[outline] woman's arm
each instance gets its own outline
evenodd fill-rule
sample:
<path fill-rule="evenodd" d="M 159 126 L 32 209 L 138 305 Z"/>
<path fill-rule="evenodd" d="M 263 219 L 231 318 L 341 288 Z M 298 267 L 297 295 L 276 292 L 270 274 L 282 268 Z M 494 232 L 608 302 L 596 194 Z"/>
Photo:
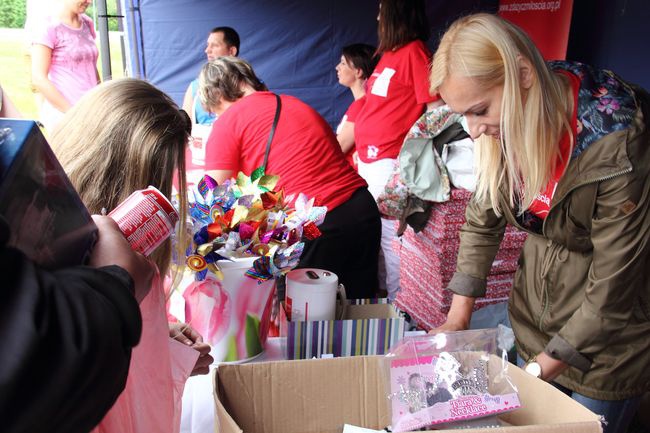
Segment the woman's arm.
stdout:
<path fill-rule="evenodd" d="M 190 117 L 192 121 L 193 124 L 195 120 L 194 117 L 193 108 L 194 102 L 192 94 L 191 83 L 187 88 L 183 99 L 182 108 Z"/>
<path fill-rule="evenodd" d="M 71 106 L 71 105 L 48 78 L 49 69 L 51 64 L 52 49 L 42 44 L 32 44 L 32 81 L 33 85 L 45 98 L 49 103 L 61 112 L 66 112 Z"/>
<path fill-rule="evenodd" d="M 446 322 L 432 332 L 459 330 L 468 329 L 471 318 L 475 299 L 485 295 L 487 283 L 486 279 L 505 233 L 506 221 L 503 216 L 497 216 L 490 207 L 482 206 L 472 196 L 466 208 L 466 222 L 462 227 L 459 234 L 460 241 L 456 272 L 453 276 L 447 288 L 454 293 Z"/>
<path fill-rule="evenodd" d="M 0 99 L 1 97 L 0 106 L 0 117 L 15 118 L 21 118 L 23 117 L 3 90 L 0 85 Z"/>
<path fill-rule="evenodd" d="M 225 180 L 230 179 L 233 175 L 233 171 L 229 170 L 207 170 L 206 173 L 210 176 L 217 181 L 218 184 L 222 184 Z"/>
<path fill-rule="evenodd" d="M 445 322 L 440 326 L 430 331 L 430 333 L 465 330 L 469 328 L 471 318 L 475 301 L 474 297 L 453 294 L 451 306 Z"/>
<path fill-rule="evenodd" d="M 353 149 L 355 144 L 354 137 L 354 123 L 346 120 L 341 127 L 340 131 L 337 135 L 337 139 L 344 154 Z"/>

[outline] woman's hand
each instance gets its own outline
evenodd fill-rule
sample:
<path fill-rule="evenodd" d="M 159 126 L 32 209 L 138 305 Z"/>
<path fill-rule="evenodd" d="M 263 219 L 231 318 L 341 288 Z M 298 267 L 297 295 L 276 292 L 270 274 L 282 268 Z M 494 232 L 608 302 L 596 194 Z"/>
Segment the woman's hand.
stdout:
<path fill-rule="evenodd" d="M 175 322 L 177 323 L 169 323 L 169 333 L 170 337 L 197 350 L 200 354 L 191 374 L 192 376 L 206 374 L 209 372 L 209 367 L 214 361 L 213 357 L 209 354 L 211 348 L 208 344 L 204 343 L 201 335 L 194 329 L 187 324 Z"/>
<path fill-rule="evenodd" d="M 535 361 L 540 365 L 542 374 L 541 379 L 548 382 L 551 382 L 569 367 L 567 363 L 553 358 L 544 352 L 542 352 L 536 356 Z"/>
<path fill-rule="evenodd" d="M 68 111 L 71 107 L 71 105 L 49 79 L 48 77 L 52 54 L 52 49 L 42 44 L 33 44 L 31 50 L 32 60 L 32 84 L 44 97 L 53 107 L 62 112 Z"/>
<path fill-rule="evenodd" d="M 439 333 L 446 332 L 460 331 L 468 329 L 468 326 L 463 323 L 459 322 L 451 321 L 450 322 L 449 317 L 442 325 L 429 331 L 429 334 L 435 334 Z"/>
<path fill-rule="evenodd" d="M 447 332 L 465 330 L 469 328 L 473 307 L 475 302 L 475 298 L 454 294 L 446 322 L 439 327 L 428 332 L 431 334 L 436 334 L 442 332 Z"/>

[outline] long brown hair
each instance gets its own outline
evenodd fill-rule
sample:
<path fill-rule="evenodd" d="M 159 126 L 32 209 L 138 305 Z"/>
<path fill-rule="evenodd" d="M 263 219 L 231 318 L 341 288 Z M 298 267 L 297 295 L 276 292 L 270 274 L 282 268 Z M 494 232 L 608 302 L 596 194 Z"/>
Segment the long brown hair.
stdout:
<path fill-rule="evenodd" d="M 185 169 L 185 150 L 191 129 L 189 118 L 166 94 L 144 80 L 126 78 L 103 83 L 89 92 L 67 113 L 51 137 L 52 148 L 89 211 L 98 215 L 103 207 L 109 211 L 113 209 L 133 192 L 151 185 L 157 188 L 167 197 L 171 198 L 174 173 L 178 177 L 180 221 L 178 235 L 178 252 L 184 258 L 184 246 L 187 241 L 187 232 L 185 228 L 185 216 L 187 212 Z M 171 258 L 171 241 L 168 240 L 152 254 L 151 259 L 157 264 L 162 275 L 167 272 Z"/>
<path fill-rule="evenodd" d="M 430 35 L 430 28 L 426 12 L 424 0 L 381 0 L 380 4 L 378 28 L 378 36 L 379 44 L 377 48 L 377 53 L 379 54 L 399 48 L 413 41 L 418 40 L 427 41 Z"/>

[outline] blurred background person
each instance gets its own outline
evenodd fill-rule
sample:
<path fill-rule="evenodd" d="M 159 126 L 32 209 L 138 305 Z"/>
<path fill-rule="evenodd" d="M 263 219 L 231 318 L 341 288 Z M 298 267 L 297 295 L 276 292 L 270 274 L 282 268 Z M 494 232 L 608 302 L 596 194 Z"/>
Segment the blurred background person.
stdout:
<path fill-rule="evenodd" d="M 284 95 L 278 96 L 268 91 L 247 62 L 233 57 L 222 57 L 205 64 L 199 78 L 199 95 L 204 106 L 219 115 L 208 140 L 206 167 L 219 183 L 241 172 L 249 175 L 264 162 L 268 139 L 280 100 L 280 110 L 276 130 L 269 148 L 266 173 L 280 176 L 276 190 L 284 189 L 286 195 L 302 193 L 315 200 L 315 206 L 327 206 L 327 215 L 319 228 L 323 235 L 313 240 L 307 240 L 298 266 L 318 268 L 334 272 L 345 286 L 350 298 L 375 297 L 377 284 L 377 260 L 380 232 L 379 213 L 375 202 L 367 190 L 366 183 L 345 160 L 331 128 L 316 111 L 295 97 Z"/>
<path fill-rule="evenodd" d="M 355 169 L 357 164 L 355 154 L 356 152 L 354 140 L 354 122 L 365 100 L 366 86 L 367 79 L 370 77 L 377 63 L 378 58 L 375 54 L 376 48 L 370 45 L 358 43 L 346 46 L 342 49 L 340 61 L 336 68 L 338 80 L 341 85 L 349 88 L 352 93 L 354 100 L 348 108 L 336 130 L 337 139 L 343 152 L 346 156 L 346 159 Z"/>
<path fill-rule="evenodd" d="M 233 28 L 225 26 L 220 27 L 216 27 L 211 30 L 207 39 L 205 51 L 208 62 L 222 56 L 239 56 L 240 40 L 239 34 Z M 182 108 L 189 114 L 193 124 L 207 125 L 211 125 L 216 118 L 215 114 L 205 110 L 197 96 L 198 86 L 198 77 L 191 82 L 186 90 L 182 104 Z"/>
<path fill-rule="evenodd" d="M 40 107 L 40 119 L 49 134 L 61 118 L 87 91 L 96 86 L 99 81 L 97 67 L 98 51 L 95 41 L 96 35 L 92 19 L 84 14 L 90 4 L 91 0 L 57 0 L 56 4 L 52 6 L 52 13 L 40 23 L 31 24 L 33 31 L 31 53 L 33 88 L 43 96 L 43 101 Z"/>
<path fill-rule="evenodd" d="M 186 172 L 188 184 L 192 185 L 198 183 L 205 173 L 206 145 L 212 126 L 217 116 L 202 106 L 200 99 L 197 95 L 198 87 L 198 76 L 188 87 L 184 96 L 182 107 L 190 116 L 192 123 L 192 137 L 186 155 Z M 240 39 L 238 34 L 232 27 L 214 27 L 210 32 L 207 41 L 206 47 L 204 51 L 208 62 L 222 56 L 235 56 L 239 55 Z"/>
<path fill-rule="evenodd" d="M 354 128 L 354 139 L 359 160 L 358 165 L 359 174 L 367 181 L 369 190 L 376 200 L 384 188 L 393 169 L 408 130 L 423 113 L 428 105 L 439 99 L 429 93 L 428 65 L 432 56 L 425 44 L 430 30 L 423 0 L 381 0 L 379 4 L 378 25 L 378 45 L 377 52 L 381 57 L 367 84 L 367 91 L 364 104 L 356 118 Z M 394 299 L 399 289 L 399 255 L 392 249 L 396 236 L 396 221 L 382 218 L 382 230 L 379 284 L 381 289 L 387 290 L 389 299 Z"/>

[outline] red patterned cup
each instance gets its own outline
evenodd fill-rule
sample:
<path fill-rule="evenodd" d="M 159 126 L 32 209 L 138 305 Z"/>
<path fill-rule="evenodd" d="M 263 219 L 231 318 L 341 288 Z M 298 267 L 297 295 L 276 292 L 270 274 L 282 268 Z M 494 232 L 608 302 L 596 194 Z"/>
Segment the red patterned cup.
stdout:
<path fill-rule="evenodd" d="M 174 230 L 175 225 L 179 218 L 178 214 L 168 199 L 155 187 L 150 186 L 146 189 L 134 192 L 123 202 L 108 214 L 115 220 L 133 249 L 148 257 L 159 245 L 169 237 Z"/>

